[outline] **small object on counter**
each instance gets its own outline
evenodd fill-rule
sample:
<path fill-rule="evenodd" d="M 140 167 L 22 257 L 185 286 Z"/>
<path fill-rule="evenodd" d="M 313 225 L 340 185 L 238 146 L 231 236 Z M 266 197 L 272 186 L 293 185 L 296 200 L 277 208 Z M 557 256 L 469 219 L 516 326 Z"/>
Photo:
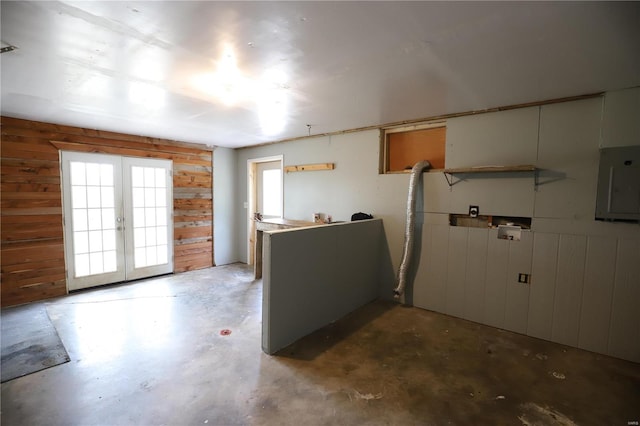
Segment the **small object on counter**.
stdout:
<path fill-rule="evenodd" d="M 254 220 L 257 221 L 262 221 L 263 219 L 263 215 L 261 213 L 257 212 L 255 212 L 254 215 Z"/>
<path fill-rule="evenodd" d="M 364 220 L 371 219 L 374 217 L 371 215 L 366 213 L 360 212 L 356 213 L 354 213 L 351 217 L 351 221 Z"/>

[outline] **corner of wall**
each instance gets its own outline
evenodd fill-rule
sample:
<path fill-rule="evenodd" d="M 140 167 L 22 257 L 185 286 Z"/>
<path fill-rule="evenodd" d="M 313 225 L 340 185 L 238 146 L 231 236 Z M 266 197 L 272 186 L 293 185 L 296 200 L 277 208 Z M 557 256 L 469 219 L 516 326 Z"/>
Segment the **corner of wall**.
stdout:
<path fill-rule="evenodd" d="M 214 247 L 214 265 L 223 265 L 239 261 L 237 237 L 237 230 L 239 225 L 234 207 L 236 203 L 236 195 L 238 191 L 236 175 L 237 171 L 237 153 L 235 149 L 216 147 L 213 156 L 213 177 L 214 227 L 213 231 Z"/>

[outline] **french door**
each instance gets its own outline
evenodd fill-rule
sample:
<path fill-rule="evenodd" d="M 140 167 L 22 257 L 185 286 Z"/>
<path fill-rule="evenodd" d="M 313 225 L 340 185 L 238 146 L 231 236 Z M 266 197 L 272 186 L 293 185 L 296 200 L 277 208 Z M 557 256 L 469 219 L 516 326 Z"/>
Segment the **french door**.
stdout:
<path fill-rule="evenodd" d="M 172 162 L 167 160 L 62 151 L 61 155 L 62 169 L 65 247 L 68 289 L 73 290 L 173 272 L 172 180 L 171 176 Z"/>

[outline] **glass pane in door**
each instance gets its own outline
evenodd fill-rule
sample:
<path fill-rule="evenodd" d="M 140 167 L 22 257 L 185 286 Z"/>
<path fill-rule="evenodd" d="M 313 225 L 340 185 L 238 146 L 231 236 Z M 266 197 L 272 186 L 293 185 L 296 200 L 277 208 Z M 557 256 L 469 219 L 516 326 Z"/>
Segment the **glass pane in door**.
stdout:
<path fill-rule="evenodd" d="M 256 188 L 255 211 L 262 213 L 264 218 L 277 218 L 282 217 L 283 211 L 282 180 L 282 163 L 279 159 L 274 161 L 266 161 L 257 163 L 255 167 L 256 172 L 255 190 Z"/>
<path fill-rule="evenodd" d="M 167 169 L 163 167 L 159 168 L 153 167 L 131 166 L 131 181 L 133 216 L 134 268 L 141 268 L 158 265 L 168 264 L 168 249 L 167 192 Z"/>
<path fill-rule="evenodd" d="M 114 182 L 114 169 L 112 164 L 105 164 L 77 161 L 70 161 L 70 167 L 73 255 L 75 265 L 74 272 L 75 278 L 112 272 L 117 271 L 115 193 Z"/>
<path fill-rule="evenodd" d="M 282 188 L 281 169 L 270 169 L 263 171 L 262 180 L 263 214 L 265 216 L 282 217 Z"/>

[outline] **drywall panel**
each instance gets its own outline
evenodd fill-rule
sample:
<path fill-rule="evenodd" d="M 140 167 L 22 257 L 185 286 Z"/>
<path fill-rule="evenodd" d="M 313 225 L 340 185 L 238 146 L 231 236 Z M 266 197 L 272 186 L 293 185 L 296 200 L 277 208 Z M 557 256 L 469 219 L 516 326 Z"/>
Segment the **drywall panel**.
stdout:
<path fill-rule="evenodd" d="M 533 172 L 524 172 L 522 173 L 489 173 L 458 175 L 453 176 L 454 183 L 451 189 L 451 194 L 449 203 L 450 213 L 467 214 L 470 205 L 476 205 L 480 207 L 480 215 L 498 215 L 528 217 L 533 216 L 535 195 L 535 182 Z"/>
<path fill-rule="evenodd" d="M 525 108 L 454 118 L 447 120 L 447 146 L 445 163 L 447 168 L 470 167 L 474 166 L 535 164 L 538 138 L 539 107 Z"/>
<path fill-rule="evenodd" d="M 447 214 L 429 213 L 425 213 L 424 216 L 424 222 L 425 224 L 436 225 L 448 225 L 449 223 L 449 215 Z"/>
<path fill-rule="evenodd" d="M 353 308 L 354 303 L 371 301 L 378 296 L 378 288 L 375 284 L 379 281 L 380 252 L 379 248 L 382 241 L 383 231 L 382 220 L 378 219 L 371 223 L 362 223 L 356 222 L 339 225 L 326 231 L 335 233 L 335 249 L 326 254 L 328 261 L 335 262 L 335 267 L 340 277 L 338 281 L 342 283 L 334 301 L 340 312 L 350 312 Z"/>
<path fill-rule="evenodd" d="M 533 244 L 533 237 L 531 233 L 522 231 L 521 241 L 508 241 L 509 247 L 509 257 L 506 288 L 505 319 L 504 329 L 520 333 L 526 333 L 528 317 L 529 299 L 530 284 L 518 283 L 518 276 L 520 273 L 531 274 L 531 267 Z"/>
<path fill-rule="evenodd" d="M 434 298 L 433 292 L 435 284 L 432 268 L 429 264 L 429 259 L 432 258 L 431 248 L 432 246 L 431 242 L 433 235 L 432 225 L 423 225 L 421 242 L 422 246 L 420 250 L 420 255 L 417 260 L 418 266 L 413 286 L 413 305 L 424 309 L 435 310 L 432 305 Z"/>
<path fill-rule="evenodd" d="M 446 295 L 445 306 L 445 313 L 462 318 L 464 314 L 464 299 L 465 281 L 467 257 L 469 228 L 463 227 L 449 227 L 449 241 L 447 265 Z"/>
<path fill-rule="evenodd" d="M 299 228 L 281 231 L 264 232 L 263 292 L 263 319 L 262 323 L 263 349 L 266 353 L 272 354 L 302 337 L 341 317 L 376 298 L 378 293 L 378 272 L 383 234 L 382 219 L 361 221 L 307 228 Z"/>
<path fill-rule="evenodd" d="M 640 240 L 619 239 L 618 243 L 616 267 L 609 341 L 609 354 L 618 357 L 640 363 L 640 321 L 638 315 L 638 304 L 640 300 Z"/>
<path fill-rule="evenodd" d="M 213 229 L 214 239 L 214 264 L 219 265 L 233 263 L 239 260 L 237 249 L 237 230 L 238 222 L 234 202 L 237 189 L 235 176 L 236 150 L 217 147 L 213 154 L 213 212 L 214 225 Z"/>
<path fill-rule="evenodd" d="M 586 255 L 586 236 L 561 235 L 558 250 L 558 262 L 554 301 L 554 310 L 551 340 L 560 343 L 572 346 L 577 346 L 580 320 L 580 316 Z"/>
<path fill-rule="evenodd" d="M 426 173 L 423 173 L 423 195 L 424 201 L 422 211 L 433 213 L 445 213 L 447 214 L 451 212 L 451 201 L 453 192 L 451 190 L 443 173 L 441 172 L 430 172 Z"/>
<path fill-rule="evenodd" d="M 506 293 L 509 258 L 509 241 L 497 238 L 497 229 L 492 229 L 488 231 L 487 258 L 487 262 L 485 286 L 484 309 L 483 317 L 485 324 L 500 328 L 504 328 L 506 297 Z"/>
<path fill-rule="evenodd" d="M 635 238 L 640 239 L 640 227 L 635 223 L 612 222 L 602 221 L 579 221 L 568 219 L 564 219 L 532 218 L 532 231 L 537 232 L 563 234 L 568 234 L 596 236 L 606 236 L 622 238 Z"/>
<path fill-rule="evenodd" d="M 601 147 L 614 147 L 640 145 L 640 87 L 634 88 L 606 93 L 604 99 L 604 106 L 602 128 L 602 134 Z"/>
<path fill-rule="evenodd" d="M 509 166 L 525 164 L 535 164 L 537 148 L 539 107 L 526 108 L 454 118 L 447 121 L 447 140 L 446 167 L 451 168 L 496 165 Z M 451 195 L 441 207 L 448 207 L 450 213 L 467 213 L 469 205 L 480 205 L 481 214 L 522 216 L 529 217 L 533 215 L 534 199 L 534 172 L 526 173 L 489 173 L 457 174 L 450 177 L 454 184 L 450 187 Z"/>
<path fill-rule="evenodd" d="M 616 263 L 617 247 L 617 239 L 613 237 L 592 236 L 587 239 L 587 246 L 582 304 L 579 330 L 578 347 L 601 353 L 606 353 L 608 340 Z"/>
<path fill-rule="evenodd" d="M 419 267 L 417 273 L 414 286 L 414 306 L 439 312 L 445 312 L 447 272 L 447 261 L 449 242 L 449 225 L 424 225 L 423 232 L 422 247 Z"/>
<path fill-rule="evenodd" d="M 467 247 L 467 259 L 464 294 L 464 311 L 463 318 L 477 322 L 483 322 L 483 317 L 487 260 L 488 229 L 478 228 L 469 228 L 468 242 Z"/>
<path fill-rule="evenodd" d="M 590 220 L 594 218 L 599 156 L 599 139 L 602 99 L 597 97 L 578 101 L 546 105 L 541 107 L 539 152 L 537 165 L 540 169 L 538 190 L 535 194 L 534 217 L 557 218 L 566 218 L 578 220 Z"/>
<path fill-rule="evenodd" d="M 553 317 L 555 289 L 557 266 L 557 260 L 559 240 L 559 235 L 555 234 L 541 233 L 535 232 L 534 235 L 532 262 L 532 271 L 530 288 L 529 307 L 527 330 L 528 335 L 548 340 L 551 340 Z"/>

